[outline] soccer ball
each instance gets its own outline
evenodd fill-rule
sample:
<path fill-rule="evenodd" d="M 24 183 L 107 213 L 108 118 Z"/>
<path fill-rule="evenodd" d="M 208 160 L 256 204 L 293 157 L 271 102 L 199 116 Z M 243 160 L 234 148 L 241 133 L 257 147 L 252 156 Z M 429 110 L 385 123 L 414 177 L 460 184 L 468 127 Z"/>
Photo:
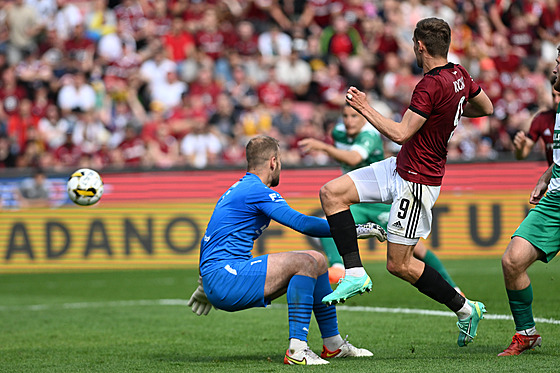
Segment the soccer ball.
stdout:
<path fill-rule="evenodd" d="M 83 168 L 72 173 L 67 183 L 67 191 L 70 199 L 75 203 L 82 206 L 88 206 L 97 203 L 101 197 L 104 191 L 103 182 L 99 174 L 94 170 Z"/>

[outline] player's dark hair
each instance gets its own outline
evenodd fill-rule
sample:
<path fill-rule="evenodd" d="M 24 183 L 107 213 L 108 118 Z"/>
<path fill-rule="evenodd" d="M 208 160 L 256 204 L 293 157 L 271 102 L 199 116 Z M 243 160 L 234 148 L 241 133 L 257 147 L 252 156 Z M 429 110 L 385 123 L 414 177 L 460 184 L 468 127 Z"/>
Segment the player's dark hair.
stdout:
<path fill-rule="evenodd" d="M 268 136 L 263 135 L 252 138 L 247 144 L 246 149 L 247 169 L 250 170 L 258 168 L 262 163 L 268 160 L 273 156 L 278 156 L 279 148 L 279 144 L 278 140 Z"/>
<path fill-rule="evenodd" d="M 418 22 L 414 31 L 414 38 L 419 41 L 423 42 L 428 52 L 432 56 L 447 57 L 451 40 L 451 32 L 449 24 L 441 19 L 432 17 L 423 19 Z"/>

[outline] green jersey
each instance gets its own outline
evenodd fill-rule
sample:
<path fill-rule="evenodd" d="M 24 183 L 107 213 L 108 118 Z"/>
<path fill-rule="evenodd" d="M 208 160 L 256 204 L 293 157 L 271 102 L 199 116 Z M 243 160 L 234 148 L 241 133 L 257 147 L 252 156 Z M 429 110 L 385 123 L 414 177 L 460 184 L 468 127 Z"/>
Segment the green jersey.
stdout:
<path fill-rule="evenodd" d="M 553 138 L 553 160 L 554 164 L 552 170 L 552 176 L 551 180 L 549 184 L 548 191 L 556 192 L 560 192 L 560 104 L 557 109 L 554 131 Z"/>
<path fill-rule="evenodd" d="M 341 165 L 343 172 L 346 173 L 355 169 L 370 165 L 370 164 L 384 159 L 383 143 L 379 132 L 370 123 L 366 123 L 362 128 L 359 134 L 354 138 L 348 137 L 344 124 L 340 123 L 333 128 L 332 135 L 335 147 L 339 149 L 357 151 L 362 158 L 361 162 L 355 166 L 350 166 L 343 163 Z"/>

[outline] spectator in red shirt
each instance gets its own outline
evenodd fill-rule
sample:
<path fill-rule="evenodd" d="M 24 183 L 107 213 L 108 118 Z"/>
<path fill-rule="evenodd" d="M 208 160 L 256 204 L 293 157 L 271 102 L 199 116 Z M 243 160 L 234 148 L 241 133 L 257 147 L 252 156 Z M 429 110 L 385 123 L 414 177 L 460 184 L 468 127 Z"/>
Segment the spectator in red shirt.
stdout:
<path fill-rule="evenodd" d="M 172 20 L 169 16 L 168 1 L 164 0 L 157 0 L 153 2 L 153 6 L 148 14 L 147 13 L 148 22 L 147 26 L 149 31 L 146 32 L 157 37 L 161 37 L 167 34 L 171 28 Z"/>
<path fill-rule="evenodd" d="M 258 44 L 258 36 L 255 32 L 254 26 L 250 22 L 246 21 L 242 21 L 237 24 L 236 31 L 236 38 L 232 45 L 232 49 L 238 53 L 242 57 L 248 57 L 248 59 L 253 58 L 258 55 L 259 51 Z"/>
<path fill-rule="evenodd" d="M 168 125 L 158 126 L 155 132 L 155 138 L 151 139 L 147 142 L 147 150 L 146 161 L 149 165 L 153 165 L 159 168 L 169 168 L 179 164 L 180 157 L 178 140 L 171 134 Z"/>
<path fill-rule="evenodd" d="M 214 79 L 212 68 L 203 65 L 198 71 L 198 78 L 190 84 L 188 92 L 190 96 L 196 95 L 201 97 L 208 111 L 211 112 L 215 110 L 217 98 L 223 90 L 222 85 Z"/>
<path fill-rule="evenodd" d="M 201 29 L 197 32 L 195 37 L 198 50 L 210 57 L 215 61 L 223 57 L 228 48 L 228 37 L 220 30 L 217 15 L 214 9 L 211 8 L 205 11 L 203 19 L 201 22 Z"/>
<path fill-rule="evenodd" d="M 25 145 L 28 139 L 28 132 L 31 127 L 37 129 L 39 118 L 34 117 L 31 112 L 32 104 L 29 99 L 23 99 L 16 114 L 11 115 L 8 120 L 7 135 L 13 139 L 14 143 L 18 146 L 21 152 L 25 149 Z"/>
<path fill-rule="evenodd" d="M 277 111 L 280 107 L 284 99 L 288 98 L 293 100 L 294 96 L 289 86 L 279 83 L 276 74 L 276 69 L 274 66 L 270 66 L 268 70 L 268 80 L 258 86 L 257 91 L 259 101 L 265 105 L 265 107 L 272 109 L 273 111 Z"/>
<path fill-rule="evenodd" d="M 201 26 L 204 13 L 211 5 L 208 1 L 192 0 L 172 0 L 170 8 L 174 16 L 178 16 L 182 17 L 185 22 L 186 30 L 192 33 L 196 33 Z"/>
<path fill-rule="evenodd" d="M 171 126 L 165 113 L 165 107 L 160 103 L 156 101 L 152 101 L 150 105 L 150 109 L 149 114 L 147 118 L 142 127 L 141 136 L 146 143 L 156 138 L 156 133 L 158 128 L 164 126 Z"/>
<path fill-rule="evenodd" d="M 142 139 L 138 134 L 136 128 L 132 125 L 128 125 L 125 130 L 125 137 L 122 143 L 117 147 L 120 153 L 125 166 L 137 167 L 143 164 L 145 153 L 146 155 L 146 147 L 145 143 Z"/>
<path fill-rule="evenodd" d="M 500 74 L 500 78 L 504 84 L 508 84 L 511 78 L 511 74 L 516 71 L 521 63 L 521 56 L 513 50 L 506 37 L 503 36 L 498 33 L 494 33 L 494 46 L 495 56 L 492 58 L 495 64 L 496 68 Z"/>
<path fill-rule="evenodd" d="M 304 10 L 298 22 L 301 25 L 305 27 L 320 28 L 326 28 L 329 24 L 331 15 L 342 11 L 343 5 L 343 1 L 331 0 L 306 0 Z"/>
<path fill-rule="evenodd" d="M 72 138 L 73 133 L 71 129 L 66 132 L 64 144 L 57 148 L 54 153 L 54 168 L 60 170 L 78 167 L 82 156 L 81 148 L 73 143 Z"/>
<path fill-rule="evenodd" d="M 32 110 L 32 115 L 38 118 L 42 118 L 46 116 L 48 106 L 52 103 L 51 99 L 49 97 L 49 91 L 47 86 L 41 84 L 35 88 L 33 93 Z"/>
<path fill-rule="evenodd" d="M 179 63 L 188 58 L 192 57 L 195 50 L 195 40 L 191 34 L 186 31 L 183 19 L 177 16 L 173 19 L 170 31 L 163 36 L 163 46 L 168 50 L 168 55 L 172 61 Z"/>
<path fill-rule="evenodd" d="M 225 31 L 219 28 L 222 25 L 231 25 L 226 22 L 220 24 L 215 9 L 209 8 L 205 13 L 201 24 L 202 28 L 197 32 L 195 38 L 198 51 L 212 59 L 215 63 L 214 68 L 216 79 L 224 81 L 231 81 L 231 68 L 227 57 L 229 54 L 234 37 L 234 34 L 232 30 Z"/>
<path fill-rule="evenodd" d="M 95 44 L 89 39 L 85 37 L 85 31 L 83 23 L 79 23 L 74 28 L 70 37 L 64 44 L 65 52 L 71 63 L 71 68 L 86 71 L 91 70 L 93 63 L 93 59 L 95 51 Z"/>
<path fill-rule="evenodd" d="M 9 67 L 2 72 L 2 79 L 0 83 L 0 101 L 3 103 L 0 107 L 0 120 L 6 121 L 11 116 L 18 113 L 20 103 L 26 96 L 26 91 L 24 87 L 18 84 L 15 73 L 15 69 L 13 67 Z"/>

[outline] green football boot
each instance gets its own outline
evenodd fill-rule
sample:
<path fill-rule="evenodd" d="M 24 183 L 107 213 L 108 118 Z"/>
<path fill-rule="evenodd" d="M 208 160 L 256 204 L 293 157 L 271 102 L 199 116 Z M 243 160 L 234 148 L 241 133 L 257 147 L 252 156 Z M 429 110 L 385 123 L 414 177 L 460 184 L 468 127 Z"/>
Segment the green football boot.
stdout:
<path fill-rule="evenodd" d="M 457 322 L 457 326 L 459 327 L 460 331 L 458 338 L 457 343 L 459 347 L 464 347 L 473 340 L 476 335 L 477 329 L 479 323 L 484 317 L 484 313 L 486 313 L 485 305 L 481 302 L 472 301 L 466 300 L 472 309 L 471 315 L 467 318 Z"/>
<path fill-rule="evenodd" d="M 373 284 L 370 278 L 367 274 L 362 275 L 364 276 L 358 277 L 350 276 L 346 276 L 338 281 L 339 283 L 336 289 L 331 293 L 327 295 L 322 299 L 322 303 L 323 303 L 329 306 L 333 304 L 344 303 L 348 299 L 353 296 L 367 292 L 371 291 Z"/>

